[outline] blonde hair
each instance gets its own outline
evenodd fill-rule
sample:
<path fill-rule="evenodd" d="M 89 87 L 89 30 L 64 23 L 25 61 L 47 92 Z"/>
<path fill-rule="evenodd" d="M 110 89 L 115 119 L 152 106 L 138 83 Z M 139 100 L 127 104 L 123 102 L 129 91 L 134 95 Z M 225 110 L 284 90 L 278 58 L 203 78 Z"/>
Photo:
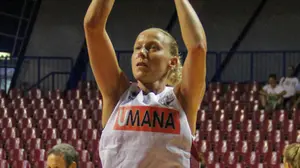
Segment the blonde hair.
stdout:
<path fill-rule="evenodd" d="M 179 83 L 182 79 L 182 68 L 181 57 L 179 53 L 179 48 L 177 42 L 173 36 L 171 34 L 164 30 L 159 28 L 150 28 L 157 30 L 161 32 L 165 35 L 171 40 L 170 45 L 170 52 L 171 56 L 176 57 L 177 57 L 177 63 L 175 67 L 170 69 L 167 76 L 167 85 L 174 86 Z"/>
<path fill-rule="evenodd" d="M 294 144 L 287 145 L 284 150 L 283 153 L 284 158 L 286 162 L 292 166 L 292 168 L 300 168 L 300 144 L 298 143 L 292 143 Z"/>

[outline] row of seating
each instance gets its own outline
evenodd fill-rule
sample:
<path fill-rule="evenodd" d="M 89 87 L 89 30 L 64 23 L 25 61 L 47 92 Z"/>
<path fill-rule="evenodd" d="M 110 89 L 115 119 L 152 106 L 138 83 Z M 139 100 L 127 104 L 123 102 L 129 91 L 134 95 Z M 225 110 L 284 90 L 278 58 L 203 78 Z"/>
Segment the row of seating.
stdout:
<path fill-rule="evenodd" d="M 36 110 L 30 109 L 6 109 L 0 108 L 0 119 L 3 118 L 13 118 L 17 120 L 24 118 L 31 118 L 34 120 L 46 119 L 50 118 L 55 120 L 66 119 L 71 118 L 77 121 L 77 120 L 86 119 L 92 119 L 93 121 L 97 121 L 101 120 L 101 114 L 102 114 L 101 110 L 97 109 L 93 110 L 89 109 L 79 109 L 75 110 L 67 109 L 58 109 L 54 110 L 44 109 L 34 109 Z"/>
<path fill-rule="evenodd" d="M 31 128 L 19 129 L 12 127 L 14 128 L 5 128 L 1 130 L 1 135 L 0 140 L 4 140 L 10 138 L 20 138 L 23 140 L 33 139 L 38 138 L 42 138 L 43 140 L 54 139 L 62 138 L 64 140 L 73 140 L 82 139 L 87 142 L 87 141 L 92 140 L 99 139 L 101 135 L 101 131 L 97 129 L 86 129 L 82 131 L 81 131 L 77 129 L 76 128 L 63 130 L 62 132 L 57 129 L 53 128 L 49 128 L 41 130 L 35 128 Z"/>
<path fill-rule="evenodd" d="M 10 162 L 6 160 L 0 160 L 0 168 L 43 168 L 47 167 L 46 162 L 44 161 L 38 161 L 32 162 L 32 164 L 27 160 L 19 161 L 15 161 L 10 164 Z M 79 162 L 78 167 L 83 168 L 98 168 L 99 166 L 94 165 L 93 162 Z"/>

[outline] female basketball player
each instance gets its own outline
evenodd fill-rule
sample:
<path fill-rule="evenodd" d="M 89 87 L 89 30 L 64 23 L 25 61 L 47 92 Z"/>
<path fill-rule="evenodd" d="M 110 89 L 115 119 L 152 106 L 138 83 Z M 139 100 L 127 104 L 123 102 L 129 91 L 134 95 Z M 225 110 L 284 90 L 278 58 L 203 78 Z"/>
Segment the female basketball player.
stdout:
<path fill-rule="evenodd" d="M 127 168 L 153 168 L 190 167 L 190 154 L 192 143 L 192 137 L 195 133 L 197 116 L 197 111 L 202 100 L 205 90 L 206 66 L 206 53 L 207 49 L 205 33 L 198 17 L 188 0 L 174 0 L 179 18 L 182 34 L 188 53 L 184 66 L 181 66 L 177 43 L 169 33 L 157 28 L 151 28 L 144 31 L 139 34 L 134 45 L 134 51 L 132 57 L 132 70 L 137 83 L 132 85 L 120 68 L 117 61 L 113 46 L 106 31 L 107 20 L 115 0 L 92 0 L 89 8 L 85 17 L 84 25 L 91 66 L 98 85 L 103 97 L 103 106 L 102 123 L 104 127 L 99 145 L 100 157 L 104 168 L 120 167 Z M 166 86 L 171 84 L 173 87 Z"/>
<path fill-rule="evenodd" d="M 300 144 L 296 143 L 292 143 L 294 144 L 287 145 L 284 150 L 283 154 L 284 158 L 284 168 L 300 168 Z"/>

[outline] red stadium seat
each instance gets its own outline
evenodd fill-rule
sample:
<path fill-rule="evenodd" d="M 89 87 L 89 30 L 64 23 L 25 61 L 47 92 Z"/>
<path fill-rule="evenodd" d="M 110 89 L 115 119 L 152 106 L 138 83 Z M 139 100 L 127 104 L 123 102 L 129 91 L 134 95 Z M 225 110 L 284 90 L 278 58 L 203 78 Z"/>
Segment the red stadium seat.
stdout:
<path fill-rule="evenodd" d="M 19 89 L 11 89 L 9 92 L 9 98 L 12 99 L 18 99 L 23 97 L 23 92 Z"/>
<path fill-rule="evenodd" d="M 31 150 L 29 153 L 29 159 L 31 163 L 32 161 L 32 163 L 36 161 L 45 161 L 47 159 L 47 155 L 45 150 L 43 149 L 33 149 L 35 150 Z"/>
<path fill-rule="evenodd" d="M 21 109 L 16 109 L 14 112 L 14 117 L 18 120 L 22 119 L 23 118 L 28 118 L 32 117 L 33 114 L 29 114 L 27 110 L 23 108 L 19 108 Z"/>
<path fill-rule="evenodd" d="M 80 168 L 95 168 L 95 167 L 93 163 L 94 162 L 81 162 L 79 165 Z"/>
<path fill-rule="evenodd" d="M 235 166 L 239 160 L 239 155 L 233 151 L 229 151 L 231 152 L 228 152 L 224 154 L 223 163 L 231 167 Z"/>
<path fill-rule="evenodd" d="M 99 152 L 94 152 L 92 158 L 92 162 L 93 160 L 94 165 L 101 165 L 100 156 L 99 157 Z"/>
<path fill-rule="evenodd" d="M 51 111 L 45 108 L 38 108 L 40 109 L 35 109 L 34 112 L 33 117 L 35 120 L 46 119 L 51 117 L 52 115 Z"/>
<path fill-rule="evenodd" d="M 11 162 L 15 161 L 19 161 L 26 160 L 27 157 L 26 152 L 24 149 L 12 149 L 8 151 L 8 158 L 10 159 L 7 159 Z M 14 167 L 18 167 L 20 166 L 16 166 Z"/>
<path fill-rule="evenodd" d="M 4 118 L 8 118 L 13 116 L 13 114 L 8 113 L 8 111 L 4 108 L 0 108 L 0 119 Z"/>
<path fill-rule="evenodd" d="M 13 161 L 12 163 L 12 167 L 21 168 L 31 168 L 31 165 L 29 161 L 24 159 L 24 160 L 17 161 Z"/>
<path fill-rule="evenodd" d="M 82 119 L 77 121 L 79 122 L 78 123 L 77 128 L 81 131 L 85 130 L 86 129 L 91 129 L 96 128 L 94 125 L 93 121 L 91 120 L 93 119 Z"/>
<path fill-rule="evenodd" d="M 19 138 L 10 138 L 6 139 L 6 140 L 4 145 L 6 150 L 18 149 L 22 149 L 23 147 L 23 143 L 22 143 L 23 141 Z"/>
<path fill-rule="evenodd" d="M 86 129 L 88 130 L 84 130 L 82 134 L 82 139 L 87 142 L 91 140 L 99 140 L 100 138 L 100 133 L 98 129 Z"/>
<path fill-rule="evenodd" d="M 85 103 L 83 99 L 73 99 L 71 100 L 70 101 L 70 108 L 74 110 L 79 109 L 83 109 L 85 107 L 86 101 Z"/>
<path fill-rule="evenodd" d="M 44 143 L 43 143 L 42 139 L 38 138 L 36 139 L 28 139 L 25 143 L 25 149 L 28 151 L 36 149 L 43 149 L 43 147 Z"/>
<path fill-rule="evenodd" d="M 64 99 L 52 99 L 51 101 L 51 105 L 53 109 L 63 109 L 67 108 L 68 101 Z"/>
<path fill-rule="evenodd" d="M 7 156 L 6 153 L 6 151 L 4 149 L 0 148 L 0 161 L 3 160 L 5 160 Z M 0 165 L 1 165 L 1 164 L 0 163 Z M 0 166 L 0 168 L 1 168 L 1 167 Z"/>
<path fill-rule="evenodd" d="M 42 98 L 40 99 L 33 99 L 31 100 L 31 104 L 34 109 L 46 108 L 49 103 L 48 100 Z"/>
<path fill-rule="evenodd" d="M 30 103 L 28 99 L 26 98 L 22 98 L 18 99 L 13 99 L 12 102 L 12 107 L 16 109 L 19 108 L 27 108 Z"/>
<path fill-rule="evenodd" d="M 48 129 L 44 129 L 42 132 L 42 139 L 47 140 L 53 139 L 57 139 L 61 136 L 59 136 L 59 131 L 57 129 L 47 128 Z"/>
<path fill-rule="evenodd" d="M 93 121 L 97 122 L 100 121 L 101 121 L 102 117 L 102 110 L 93 110 L 92 113 L 92 117 Z"/>
<path fill-rule="evenodd" d="M 229 147 L 227 143 L 229 143 L 225 140 L 223 140 L 221 141 L 215 142 L 214 145 L 215 145 L 214 152 L 220 153 L 224 153 L 223 154 L 227 152 L 229 149 L 227 148 L 230 148 L 230 144 Z"/>
<path fill-rule="evenodd" d="M 62 131 L 66 129 L 69 129 L 76 128 L 75 123 L 75 121 L 70 118 L 67 119 L 63 118 L 64 119 L 60 119 L 58 122 L 58 128 L 61 132 Z"/>
<path fill-rule="evenodd" d="M 16 121 L 14 118 L 0 118 L 0 127 L 1 129 L 8 128 L 16 127 L 17 126 Z"/>
<path fill-rule="evenodd" d="M 44 119 L 40 119 L 38 122 L 38 124 L 37 128 L 41 130 L 43 130 L 49 128 L 54 128 L 56 127 L 56 123 L 53 119 L 49 118 L 42 118 Z"/>
<path fill-rule="evenodd" d="M 17 121 L 19 121 L 18 124 L 18 128 L 22 128 L 20 129 L 26 128 L 30 128 L 34 127 L 34 123 L 35 123 L 32 118 L 22 118 Z"/>
<path fill-rule="evenodd" d="M 98 99 L 91 99 L 89 103 L 89 108 L 92 110 L 101 110 L 102 108 L 102 100 Z"/>
<path fill-rule="evenodd" d="M 79 151 L 79 155 L 80 161 L 84 162 L 88 162 L 92 159 L 89 158 L 91 158 L 88 151 L 86 150 L 81 150 L 83 151 Z"/>
<path fill-rule="evenodd" d="M 0 168 L 10 168 L 9 164 L 7 160 L 1 160 L 0 158 Z"/>
<path fill-rule="evenodd" d="M 77 90 L 68 90 L 67 93 L 67 99 L 70 100 L 79 99 L 83 98 L 84 92 L 81 91 L 81 90 L 75 89 Z"/>
<path fill-rule="evenodd" d="M 19 132 L 17 128 L 14 127 L 10 128 L 11 127 L 2 129 L 2 135 L 1 133 L 2 139 L 15 138 L 19 137 Z"/>
<path fill-rule="evenodd" d="M 99 90 L 88 90 L 87 93 L 87 97 L 90 101 L 91 100 L 97 99 L 98 100 L 102 98 L 101 93 L 100 94 Z"/>
<path fill-rule="evenodd" d="M 24 128 L 26 129 L 22 129 L 22 133 L 21 136 L 24 141 L 27 141 L 29 139 L 34 139 L 42 137 L 40 135 L 40 131 L 39 133 L 38 129 L 34 128 Z"/>
<path fill-rule="evenodd" d="M 28 95 L 29 99 L 40 99 L 41 97 L 41 90 L 37 88 L 34 88 L 28 91 Z"/>
<path fill-rule="evenodd" d="M 92 112 L 88 110 L 84 109 L 76 109 L 78 110 L 74 110 L 73 115 L 73 119 L 75 119 L 77 121 L 82 119 L 86 119 L 91 118 L 91 114 Z"/>
<path fill-rule="evenodd" d="M 66 119 L 71 118 L 72 111 L 71 111 L 64 109 L 56 109 L 54 112 L 54 119 L 58 121 L 58 120 L 62 119 Z"/>
<path fill-rule="evenodd" d="M 230 92 L 227 92 L 224 96 L 225 101 L 228 102 L 233 102 L 237 100 L 241 100 L 240 99 L 241 96 L 239 92 L 232 91 L 228 91 Z"/>
<path fill-rule="evenodd" d="M 10 100 L 6 98 L 1 98 L 0 101 L 0 107 L 3 108 L 7 108 L 11 107 Z"/>
<path fill-rule="evenodd" d="M 62 133 L 62 137 L 61 137 L 63 141 L 74 140 L 80 139 L 78 138 L 80 137 L 77 129 L 65 129 Z"/>
<path fill-rule="evenodd" d="M 47 166 L 47 165 L 46 161 L 35 161 L 33 164 L 33 168 L 46 168 Z"/>
<path fill-rule="evenodd" d="M 90 140 L 89 142 L 88 140 L 87 149 L 90 153 L 95 153 L 96 152 L 97 153 L 98 152 L 99 140 Z"/>
<path fill-rule="evenodd" d="M 47 139 L 43 142 L 45 142 L 45 150 L 48 151 L 49 150 L 54 146 L 58 144 L 62 143 L 62 140 L 58 138 L 54 139 Z"/>
<path fill-rule="evenodd" d="M 86 149 L 86 146 L 84 141 L 80 139 L 74 140 L 76 139 L 70 139 L 72 140 L 68 140 L 67 143 L 73 146 L 76 150 L 77 151 L 81 151 Z M 95 148 L 95 146 L 92 147 Z M 93 141 L 88 141 L 91 142 Z"/>
<path fill-rule="evenodd" d="M 62 92 L 61 91 L 57 89 L 57 90 L 48 91 L 48 95 L 47 98 L 51 100 L 54 99 L 60 99 L 64 96 L 62 96 Z"/>
<path fill-rule="evenodd" d="M 223 88 L 221 83 L 209 83 L 208 86 L 208 91 L 216 91 L 218 94 L 222 94 L 223 92 Z"/>

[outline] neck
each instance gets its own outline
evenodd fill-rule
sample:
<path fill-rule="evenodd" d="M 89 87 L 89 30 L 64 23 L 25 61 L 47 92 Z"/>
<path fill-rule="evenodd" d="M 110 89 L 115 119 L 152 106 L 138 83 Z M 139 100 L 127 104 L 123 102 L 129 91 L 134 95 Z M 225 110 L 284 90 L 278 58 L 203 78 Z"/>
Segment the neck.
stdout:
<path fill-rule="evenodd" d="M 153 83 L 143 83 L 139 81 L 138 82 L 138 87 L 145 93 L 147 93 L 152 92 L 156 94 L 160 93 L 164 90 L 165 86 L 166 86 L 164 82 L 158 81 L 157 81 Z"/>

